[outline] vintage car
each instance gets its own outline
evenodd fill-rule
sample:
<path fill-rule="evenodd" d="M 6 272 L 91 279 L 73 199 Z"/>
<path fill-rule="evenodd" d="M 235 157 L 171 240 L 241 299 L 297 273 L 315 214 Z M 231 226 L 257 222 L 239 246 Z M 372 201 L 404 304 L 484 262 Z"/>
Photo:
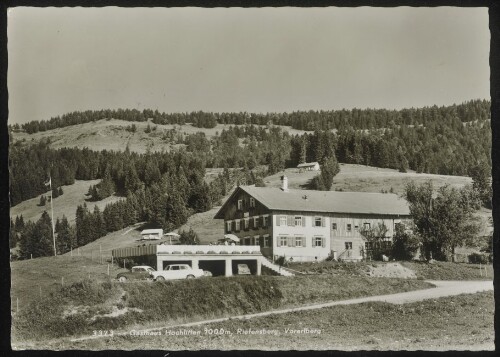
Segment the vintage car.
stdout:
<path fill-rule="evenodd" d="M 156 270 L 149 266 L 133 266 L 129 272 L 118 273 L 116 279 L 121 282 L 125 282 L 129 280 L 144 280 L 151 279 L 150 273 L 155 271 Z"/>
<path fill-rule="evenodd" d="M 237 267 L 237 274 L 240 275 L 250 275 L 251 273 L 251 272 L 247 264 L 238 264 Z"/>
<path fill-rule="evenodd" d="M 164 271 L 154 271 L 150 274 L 154 281 L 159 281 L 179 279 L 186 279 L 197 278 L 201 277 L 205 275 L 203 269 L 194 269 L 187 264 L 171 264 L 166 267 Z"/>

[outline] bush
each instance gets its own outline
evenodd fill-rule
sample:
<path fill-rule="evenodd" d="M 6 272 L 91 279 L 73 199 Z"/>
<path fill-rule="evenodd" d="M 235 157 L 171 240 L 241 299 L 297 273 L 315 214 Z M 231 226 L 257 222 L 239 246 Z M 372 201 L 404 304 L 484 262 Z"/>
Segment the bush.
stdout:
<path fill-rule="evenodd" d="M 469 263 L 474 264 L 487 264 L 489 261 L 488 256 L 485 254 L 477 253 L 473 253 L 468 256 L 469 262 Z"/>
<path fill-rule="evenodd" d="M 406 227 L 402 224 L 396 225 L 396 231 L 393 240 L 391 255 L 394 259 L 401 260 L 409 260 L 413 259 L 419 248 L 419 240 L 417 236 L 413 233 L 406 230 Z"/>

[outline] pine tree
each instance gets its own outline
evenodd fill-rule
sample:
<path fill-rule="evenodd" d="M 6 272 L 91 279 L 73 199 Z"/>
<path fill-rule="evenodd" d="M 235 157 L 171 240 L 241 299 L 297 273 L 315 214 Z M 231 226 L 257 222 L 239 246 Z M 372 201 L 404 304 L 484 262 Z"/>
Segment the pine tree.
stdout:
<path fill-rule="evenodd" d="M 333 155 L 323 161 L 323 165 L 321 168 L 321 176 L 325 191 L 330 191 L 333 183 L 333 178 L 339 173 L 340 169 L 339 163 L 338 163 L 334 153 Z"/>
<path fill-rule="evenodd" d="M 75 244 L 72 230 L 67 219 L 64 214 L 60 222 L 58 218 L 54 229 L 57 234 L 56 242 L 57 250 L 57 254 L 63 254 L 69 251 L 73 248 L 75 248 Z"/>
<path fill-rule="evenodd" d="M 103 216 L 98 206 L 96 205 L 95 204 L 94 209 L 92 216 L 93 226 L 93 240 L 95 240 L 101 237 L 106 235 L 107 232 L 106 227 Z"/>

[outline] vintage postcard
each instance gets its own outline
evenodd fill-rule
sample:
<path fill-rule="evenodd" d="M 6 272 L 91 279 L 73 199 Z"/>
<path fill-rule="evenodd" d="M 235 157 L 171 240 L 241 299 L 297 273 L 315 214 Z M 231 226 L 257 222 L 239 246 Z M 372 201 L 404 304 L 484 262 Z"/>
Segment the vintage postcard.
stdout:
<path fill-rule="evenodd" d="M 8 47 L 11 309 L 13 350 L 231 350 L 379 350 L 495 350 L 494 337 L 490 85 L 488 8 L 433 7 L 215 8 L 53 8 L 17 7 L 8 9 Z"/>

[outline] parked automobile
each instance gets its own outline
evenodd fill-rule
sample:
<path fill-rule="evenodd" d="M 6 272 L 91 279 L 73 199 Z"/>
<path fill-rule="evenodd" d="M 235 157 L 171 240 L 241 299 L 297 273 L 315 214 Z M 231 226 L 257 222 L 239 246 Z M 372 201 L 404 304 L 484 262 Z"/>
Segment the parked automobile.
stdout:
<path fill-rule="evenodd" d="M 154 281 L 159 281 L 179 279 L 186 279 L 197 278 L 201 277 L 205 275 L 203 269 L 194 269 L 187 264 L 171 264 L 166 267 L 164 271 L 154 271 L 150 274 Z"/>
<path fill-rule="evenodd" d="M 237 274 L 240 275 L 250 275 L 251 273 L 251 272 L 247 264 L 238 264 L 237 267 Z"/>
<path fill-rule="evenodd" d="M 129 272 L 124 272 L 117 274 L 117 275 L 116 279 L 121 282 L 125 282 L 129 280 L 143 280 L 150 279 L 150 273 L 155 271 L 155 269 L 149 266 L 133 266 Z"/>

